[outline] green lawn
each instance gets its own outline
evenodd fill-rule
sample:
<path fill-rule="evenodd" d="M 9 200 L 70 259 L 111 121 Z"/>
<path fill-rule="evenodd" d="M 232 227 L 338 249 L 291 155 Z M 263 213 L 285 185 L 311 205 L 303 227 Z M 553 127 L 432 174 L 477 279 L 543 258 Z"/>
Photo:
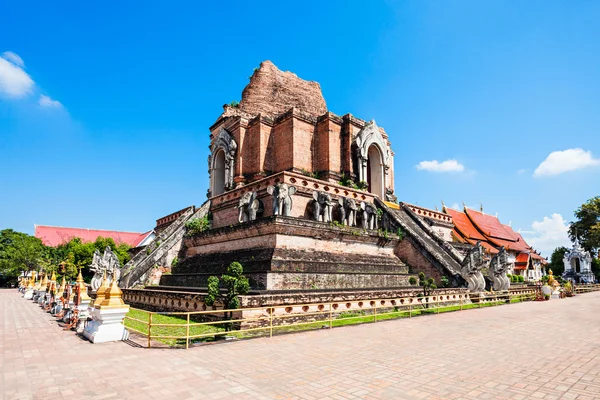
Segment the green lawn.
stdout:
<path fill-rule="evenodd" d="M 153 314 L 152 319 L 152 324 L 169 324 L 184 325 L 180 327 L 174 326 L 153 326 L 151 332 L 152 336 L 186 336 L 186 330 L 187 318 L 183 317 L 168 315 Z M 131 309 L 126 316 L 146 322 L 143 323 L 126 318 L 124 323 L 126 327 L 131 328 L 146 335 L 148 334 L 148 313 L 143 310 Z M 190 325 L 189 332 L 190 336 L 225 332 L 224 325 L 208 325 Z M 155 339 L 170 346 L 185 346 L 185 339 L 163 338 L 157 338 Z M 215 336 L 208 336 L 189 340 L 191 343 L 198 342 L 205 342 L 215 340 Z"/>
<path fill-rule="evenodd" d="M 410 310 L 397 308 L 379 311 L 376 315 L 368 314 L 364 311 L 346 311 L 339 314 L 331 323 L 331 327 L 338 327 L 400 318 L 417 317 L 422 315 L 452 312 L 461 310 L 460 304 L 436 308 L 432 306 L 425 308 L 421 305 Z M 165 338 L 156 338 L 156 336 L 186 336 L 186 316 L 180 316 L 153 314 L 152 321 L 152 335 L 154 339 L 171 346 L 185 346 L 185 339 Z M 241 339 L 270 335 L 270 327 L 252 331 L 235 331 L 226 332 L 225 324 L 210 324 L 194 325 L 192 320 L 189 330 L 190 336 L 199 335 L 206 335 L 199 338 L 190 339 L 190 344 L 198 342 L 210 342 L 226 336 Z M 290 325 L 278 324 L 285 321 L 285 318 L 274 318 L 273 335 L 279 334 L 329 328 L 329 321 L 320 321 L 297 323 Z M 125 320 L 125 326 L 145 335 L 148 335 L 148 312 L 141 310 L 131 309 L 127 316 L 145 322 L 140 322 L 128 319 Z M 507 303 L 503 301 L 496 302 L 464 304 L 462 310 L 495 306 Z M 510 303 L 516 303 L 529 299 L 514 297 L 510 299 Z M 157 324 L 164 324 L 183 325 L 181 326 L 154 326 Z"/>

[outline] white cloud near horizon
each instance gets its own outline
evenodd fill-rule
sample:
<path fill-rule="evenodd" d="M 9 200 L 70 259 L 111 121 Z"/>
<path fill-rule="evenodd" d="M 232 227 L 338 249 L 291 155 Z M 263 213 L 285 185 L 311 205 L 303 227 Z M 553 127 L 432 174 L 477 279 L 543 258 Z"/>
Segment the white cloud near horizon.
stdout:
<path fill-rule="evenodd" d="M 16 54 L 12 52 L 4 52 L 0 58 L 0 96 L 5 96 L 11 98 L 20 98 L 30 94 L 35 83 L 32 79 L 22 68 L 24 64 L 22 59 Z"/>
<path fill-rule="evenodd" d="M 570 240 L 568 236 L 568 223 L 564 219 L 561 214 L 555 213 L 549 217 L 545 216 L 542 221 L 534 221 L 531 226 L 533 231 L 521 231 L 521 232 L 530 246 L 534 248 L 544 256 L 549 258 L 557 247 L 563 246 L 568 247 L 570 246 Z"/>
<path fill-rule="evenodd" d="M 58 101 L 53 99 L 48 96 L 41 94 L 39 100 L 39 105 L 43 107 L 54 108 L 62 108 L 62 104 Z"/>
<path fill-rule="evenodd" d="M 586 151 L 580 148 L 574 148 L 561 151 L 557 151 L 551 152 L 548 156 L 536 169 L 533 175 L 534 177 L 551 176 L 586 168 L 600 165 L 600 159 L 593 158 L 591 151 Z"/>
<path fill-rule="evenodd" d="M 457 160 L 452 159 L 441 162 L 436 161 L 438 160 L 426 161 L 422 161 L 415 166 L 417 170 L 421 170 L 433 172 L 463 172 L 465 169 L 464 165 L 460 164 Z"/>
<path fill-rule="evenodd" d="M 15 53 L 11 51 L 5 51 L 2 55 L 3 58 L 22 68 L 26 67 L 25 66 L 23 59 L 18 55 Z"/>

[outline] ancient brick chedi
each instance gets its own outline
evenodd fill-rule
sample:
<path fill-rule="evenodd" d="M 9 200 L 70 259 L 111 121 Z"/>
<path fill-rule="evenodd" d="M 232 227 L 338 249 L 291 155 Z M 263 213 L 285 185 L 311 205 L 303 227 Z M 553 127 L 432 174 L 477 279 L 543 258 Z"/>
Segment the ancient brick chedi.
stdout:
<path fill-rule="evenodd" d="M 369 122 L 353 117 L 350 113 L 340 117 L 328 111 L 318 83 L 303 80 L 290 72 L 282 72 L 269 61 L 264 61 L 255 72 L 243 92 L 241 101 L 236 105 L 225 105 L 223 113 L 211 127 L 211 152 L 208 163 L 210 178 L 209 198 L 281 171 L 289 171 L 312 176 L 335 184 L 344 177 L 362 185 L 382 199 L 394 200 L 393 154 L 386 132 L 373 121 Z"/>
<path fill-rule="evenodd" d="M 172 290 L 202 289 L 211 275 L 221 275 L 232 261 L 241 262 L 254 290 L 357 290 L 407 287 L 411 272 L 423 271 L 438 281 L 445 275 L 454 286 L 468 285 L 471 290 L 481 291 L 486 284 L 480 270 L 486 265 L 480 245 L 466 245 L 461 253 L 450 244 L 453 225 L 451 216 L 405 204 L 398 204 L 394 190 L 394 155 L 387 133 L 372 120 L 368 122 L 348 114 L 340 117 L 328 111 L 318 83 L 302 80 L 292 73 L 280 71 L 268 60 L 255 70 L 238 103 L 224 106 L 224 111 L 210 128 L 210 153 L 208 159 L 210 184 L 205 205 L 166 218 L 170 224 L 147 249 L 138 253 L 124 268 L 123 287 L 132 287 L 144 282 L 154 266 L 171 266 L 174 259 L 179 260 L 170 273 L 160 277 L 160 288 Z M 185 230 L 188 219 L 208 217 L 211 226 L 204 231 L 192 233 Z M 424 213 L 435 216 L 433 225 L 423 217 Z"/>

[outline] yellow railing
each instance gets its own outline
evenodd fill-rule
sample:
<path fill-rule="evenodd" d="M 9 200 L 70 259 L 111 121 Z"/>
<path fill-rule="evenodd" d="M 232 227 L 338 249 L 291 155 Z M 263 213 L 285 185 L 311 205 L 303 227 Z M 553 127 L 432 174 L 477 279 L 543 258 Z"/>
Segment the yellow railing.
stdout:
<path fill-rule="evenodd" d="M 587 293 L 593 291 L 600 291 L 600 284 L 590 284 L 586 285 L 575 285 L 574 290 L 575 293 Z"/>
<path fill-rule="evenodd" d="M 132 308 L 130 313 L 144 318 L 127 315 L 124 320 L 127 329 L 145 337 L 146 346 L 150 348 L 154 339 L 171 344 L 182 344 L 184 340 L 186 350 L 194 340 L 215 339 L 220 336 L 232 336 L 238 338 L 250 338 L 261 332 L 271 337 L 274 333 L 306 329 L 315 328 L 331 328 L 351 324 L 371 322 L 427 314 L 435 314 L 523 301 L 536 300 L 535 290 L 528 289 L 513 293 L 486 294 L 480 297 L 476 295 L 465 293 L 450 295 L 433 295 L 425 297 L 413 297 L 377 299 L 351 300 L 358 308 L 341 309 L 344 302 L 335 302 L 283 305 L 227 310 L 219 309 L 190 312 L 153 312 Z M 303 312 L 291 312 L 298 308 Z M 178 323 L 167 323 L 174 321 Z"/>

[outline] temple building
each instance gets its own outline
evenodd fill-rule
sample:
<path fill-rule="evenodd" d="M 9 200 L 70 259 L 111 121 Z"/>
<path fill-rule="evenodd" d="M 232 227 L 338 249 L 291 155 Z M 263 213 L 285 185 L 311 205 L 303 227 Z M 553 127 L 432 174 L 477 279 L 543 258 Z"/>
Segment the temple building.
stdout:
<path fill-rule="evenodd" d="M 34 235 L 41 240 L 44 245 L 52 247 L 56 247 L 62 244 L 68 243 L 72 238 L 80 238 L 83 243 L 94 242 L 99 237 L 108 238 L 112 238 L 116 244 L 126 244 L 131 247 L 144 246 L 152 241 L 153 237 L 153 231 L 145 232 L 129 232 L 105 230 L 81 228 L 62 227 L 42 225 L 34 225 Z"/>
<path fill-rule="evenodd" d="M 513 265 L 510 273 L 523 276 L 529 280 L 538 281 L 544 274 L 544 267 L 546 260 L 524 240 L 520 233 L 513 230 L 511 226 L 501 223 L 497 217 L 465 207 L 462 212 L 443 206 L 443 212 L 451 217 L 454 225 L 451 241 L 471 245 L 480 242 L 490 257 L 497 253 L 501 247 L 505 248 Z"/>
<path fill-rule="evenodd" d="M 563 278 L 568 279 L 576 283 L 595 283 L 596 280 L 591 268 L 592 264 L 592 257 L 590 252 L 584 250 L 576 237 L 572 249 L 565 253 L 563 260 L 564 264 L 564 271 L 562 275 Z"/>

